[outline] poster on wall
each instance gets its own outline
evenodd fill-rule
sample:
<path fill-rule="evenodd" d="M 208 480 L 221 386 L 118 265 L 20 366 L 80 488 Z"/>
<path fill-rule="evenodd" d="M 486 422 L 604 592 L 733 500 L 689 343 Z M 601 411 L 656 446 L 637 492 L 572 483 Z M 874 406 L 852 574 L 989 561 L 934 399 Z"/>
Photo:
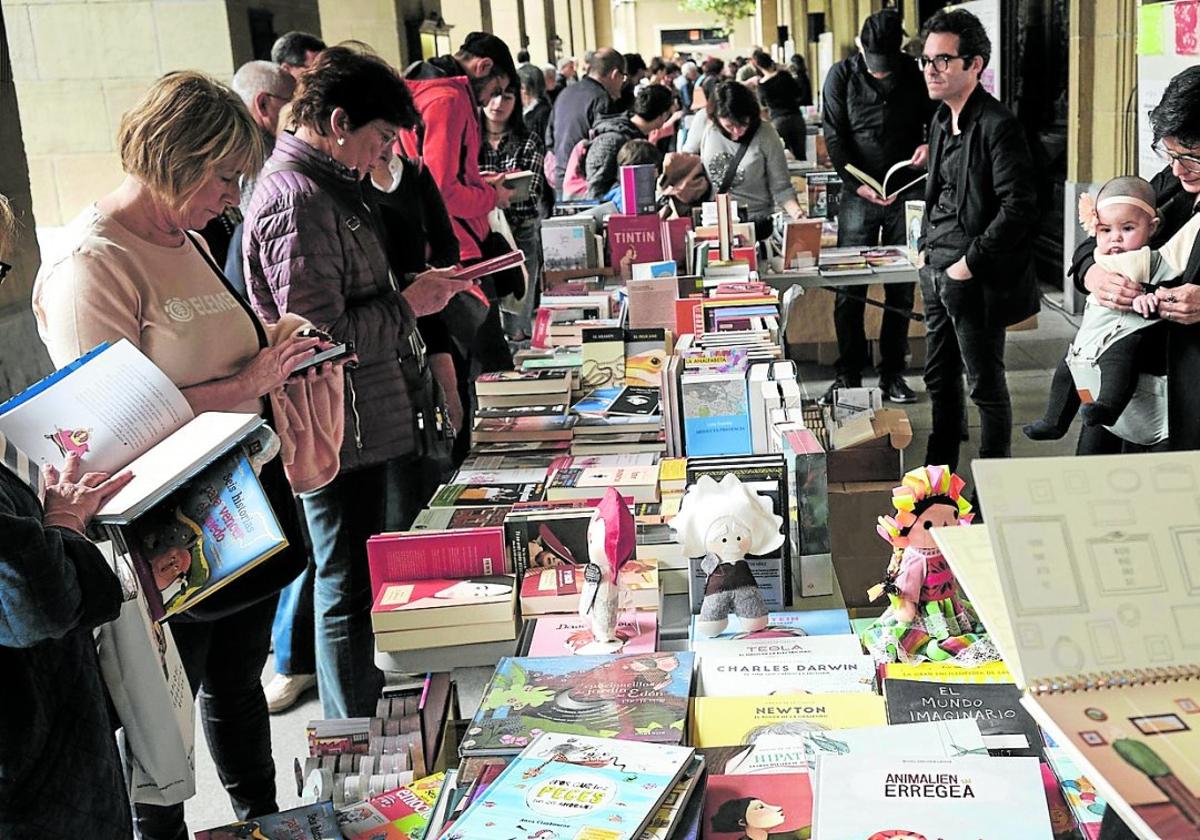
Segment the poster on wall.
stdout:
<path fill-rule="evenodd" d="M 1166 165 L 1151 149 L 1153 135 L 1148 114 L 1159 102 L 1170 80 L 1183 70 L 1200 62 L 1200 45 L 1197 40 L 1199 14 L 1197 0 L 1179 0 L 1178 2 L 1144 3 L 1139 4 L 1137 23 L 1137 75 L 1138 175 L 1150 179 Z"/>
<path fill-rule="evenodd" d="M 968 0 L 970 1 L 956 4 L 948 8 L 962 9 L 975 15 L 981 22 L 991 43 L 991 55 L 987 66 L 982 72 L 981 83 L 986 91 L 996 98 L 1001 100 L 1002 47 L 1003 43 L 1001 21 L 1001 0 Z"/>

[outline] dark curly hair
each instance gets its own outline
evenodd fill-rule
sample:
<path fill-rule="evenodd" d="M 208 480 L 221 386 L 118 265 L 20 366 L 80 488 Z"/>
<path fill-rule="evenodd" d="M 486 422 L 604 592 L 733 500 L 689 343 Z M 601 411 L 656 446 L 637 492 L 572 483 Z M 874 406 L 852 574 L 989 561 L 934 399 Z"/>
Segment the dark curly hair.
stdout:
<path fill-rule="evenodd" d="M 963 9 L 946 10 L 942 8 L 927 20 L 922 30 L 920 39 L 922 43 L 933 33 L 957 35 L 959 39 L 958 54 L 964 57 L 981 57 L 983 69 L 988 65 L 992 48 L 991 42 L 983 25 L 975 15 Z"/>
<path fill-rule="evenodd" d="M 723 118 L 746 126 L 748 132 L 756 132 L 761 122 L 761 110 L 758 100 L 748 87 L 737 81 L 729 80 L 719 84 L 709 99 L 707 110 L 710 122 L 725 135 L 725 131 L 721 126 L 719 120 Z"/>
<path fill-rule="evenodd" d="M 651 121 L 670 111 L 673 103 L 673 93 L 662 85 L 647 84 L 640 86 L 637 90 L 631 113 L 647 121 Z"/>
<path fill-rule="evenodd" d="M 300 77 L 298 90 L 292 102 L 291 121 L 293 127 L 305 126 L 325 136 L 332 112 L 339 107 L 348 115 L 351 131 L 378 119 L 407 130 L 418 127 L 421 120 L 407 86 L 394 69 L 378 56 L 342 45 L 325 49 Z"/>
<path fill-rule="evenodd" d="M 1158 142 L 1167 137 L 1172 137 L 1180 144 L 1189 148 L 1200 146 L 1200 64 L 1185 69 L 1171 79 L 1158 104 L 1149 114 L 1154 142 Z"/>

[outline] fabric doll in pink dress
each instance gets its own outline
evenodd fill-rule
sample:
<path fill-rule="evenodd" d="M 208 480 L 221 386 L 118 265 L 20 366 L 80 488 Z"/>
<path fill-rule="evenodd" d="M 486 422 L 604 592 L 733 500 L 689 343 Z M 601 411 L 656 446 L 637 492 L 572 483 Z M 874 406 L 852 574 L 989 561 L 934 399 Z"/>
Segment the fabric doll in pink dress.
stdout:
<path fill-rule="evenodd" d="M 926 660 L 941 661 L 957 658 L 981 639 L 984 629 L 960 591 L 947 562 L 934 541 L 930 528 L 971 524 L 971 505 L 962 492 L 965 482 L 944 466 L 928 466 L 909 471 L 893 493 L 894 515 L 879 517 L 877 532 L 894 547 L 885 582 L 871 590 L 874 597 L 886 592 L 891 604 L 883 615 L 861 633 L 864 645 L 880 660 L 911 662 Z"/>

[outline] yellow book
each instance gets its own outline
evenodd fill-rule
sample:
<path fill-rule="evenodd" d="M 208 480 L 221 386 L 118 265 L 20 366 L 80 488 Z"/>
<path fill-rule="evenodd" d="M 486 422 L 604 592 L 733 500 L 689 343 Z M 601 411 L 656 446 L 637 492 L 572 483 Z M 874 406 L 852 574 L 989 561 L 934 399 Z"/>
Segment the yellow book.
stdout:
<path fill-rule="evenodd" d="M 1014 683 L 1013 676 L 1002 662 L 989 662 L 968 668 L 949 663 L 923 662 L 918 664 L 904 663 L 889 663 L 883 666 L 883 678 L 890 678 L 930 681 L 946 683 Z"/>
<path fill-rule="evenodd" d="M 663 458 L 659 464 L 659 486 L 665 490 L 672 488 L 673 486 L 682 487 L 686 484 L 686 470 L 687 458 Z"/>
<path fill-rule="evenodd" d="M 806 694 L 732 697 L 701 697 L 694 700 L 691 718 L 692 726 L 692 745 L 699 747 L 746 745 L 777 745 L 781 742 L 799 745 L 802 732 L 883 725 L 887 723 L 883 698 L 873 694 Z"/>

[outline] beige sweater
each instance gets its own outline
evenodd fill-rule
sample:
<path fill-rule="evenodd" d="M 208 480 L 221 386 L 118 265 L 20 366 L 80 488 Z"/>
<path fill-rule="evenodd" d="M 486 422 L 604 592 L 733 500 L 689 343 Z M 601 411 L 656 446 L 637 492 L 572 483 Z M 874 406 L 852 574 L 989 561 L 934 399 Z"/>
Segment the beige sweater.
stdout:
<path fill-rule="evenodd" d="M 126 338 L 143 353 L 181 389 L 234 375 L 252 360 L 260 348 L 251 315 L 223 284 L 190 241 L 180 247 L 164 247 L 142 240 L 92 205 L 71 223 L 67 231 L 68 250 L 43 266 L 34 284 L 33 306 L 41 337 L 56 367 L 64 366 L 100 343 Z M 261 413 L 262 403 L 256 399 L 235 407 L 237 411 Z"/>

